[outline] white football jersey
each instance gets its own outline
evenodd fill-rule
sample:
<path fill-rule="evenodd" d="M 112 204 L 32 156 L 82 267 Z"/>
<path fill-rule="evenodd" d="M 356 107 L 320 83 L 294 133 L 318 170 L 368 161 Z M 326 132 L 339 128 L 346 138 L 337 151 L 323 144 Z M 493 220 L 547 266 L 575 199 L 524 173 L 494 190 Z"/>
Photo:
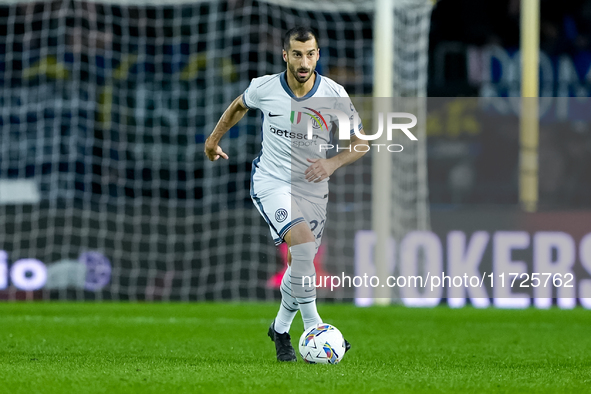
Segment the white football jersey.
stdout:
<path fill-rule="evenodd" d="M 243 104 L 250 109 L 259 109 L 262 113 L 262 148 L 258 157 L 254 159 L 251 182 L 261 179 L 268 181 L 273 179 L 290 184 L 292 193 L 314 202 L 319 202 L 328 197 L 328 178 L 318 183 L 308 182 L 305 178 L 304 172 L 312 164 L 306 160 L 326 158 L 326 149 L 320 149 L 320 144 L 329 144 L 332 140 L 332 135 L 336 129 L 336 117 L 325 116 L 321 118 L 325 126 L 320 127 L 314 122 L 313 138 L 309 140 L 307 136 L 307 120 L 317 112 L 321 114 L 323 109 L 338 109 L 350 117 L 357 113 L 343 87 L 332 80 L 315 72 L 316 79 L 313 87 L 308 94 L 300 98 L 294 95 L 287 83 L 286 72 L 253 79 L 243 95 Z M 305 101 L 314 97 L 315 108 L 311 108 Z M 320 106 L 317 98 L 346 98 L 338 100 L 320 100 Z M 359 130 L 363 126 L 359 122 Z M 352 136 L 355 131 L 350 130 Z"/>

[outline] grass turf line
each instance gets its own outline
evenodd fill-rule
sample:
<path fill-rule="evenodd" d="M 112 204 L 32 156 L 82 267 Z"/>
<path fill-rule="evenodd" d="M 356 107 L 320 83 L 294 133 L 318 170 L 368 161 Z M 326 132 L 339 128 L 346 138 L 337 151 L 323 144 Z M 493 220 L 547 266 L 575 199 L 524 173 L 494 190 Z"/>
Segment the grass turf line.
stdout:
<path fill-rule="evenodd" d="M 275 361 L 274 346 L 266 335 L 267 328 L 276 313 L 277 305 L 258 303 L 195 303 L 191 304 L 95 303 L 0 303 L 0 385 L 3 393 L 99 393 L 168 392 L 172 393 L 221 392 L 281 392 L 308 393 L 321 391 L 342 393 L 381 392 L 483 392 L 516 393 L 522 392 L 579 393 L 591 392 L 591 311 L 579 308 L 572 310 L 511 310 L 462 308 L 409 309 L 397 306 L 389 307 L 357 308 L 351 305 L 321 305 L 319 309 L 324 320 L 337 326 L 354 346 L 339 365 L 308 365 L 302 362 L 284 364 Z M 291 330 L 294 348 L 303 329 L 299 314 Z"/>

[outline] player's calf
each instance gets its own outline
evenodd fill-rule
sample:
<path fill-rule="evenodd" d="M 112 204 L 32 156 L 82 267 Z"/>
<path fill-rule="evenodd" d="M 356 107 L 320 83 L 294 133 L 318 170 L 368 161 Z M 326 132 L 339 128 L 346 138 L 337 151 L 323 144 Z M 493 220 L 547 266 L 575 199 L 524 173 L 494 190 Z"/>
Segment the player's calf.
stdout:
<path fill-rule="evenodd" d="M 316 252 L 316 246 L 314 242 L 307 242 L 301 244 L 295 245 L 290 248 L 290 251 L 292 258 L 291 270 L 292 274 L 292 292 L 296 299 L 301 298 L 316 298 L 314 257 Z"/>
<path fill-rule="evenodd" d="M 292 285 L 291 289 L 296 300 L 299 305 L 305 329 L 323 322 L 317 311 L 316 304 L 316 286 L 315 269 L 313 261 L 316 251 L 316 247 L 314 241 L 301 244 L 294 245 L 290 249 L 292 260 L 291 268 L 292 274 Z"/>

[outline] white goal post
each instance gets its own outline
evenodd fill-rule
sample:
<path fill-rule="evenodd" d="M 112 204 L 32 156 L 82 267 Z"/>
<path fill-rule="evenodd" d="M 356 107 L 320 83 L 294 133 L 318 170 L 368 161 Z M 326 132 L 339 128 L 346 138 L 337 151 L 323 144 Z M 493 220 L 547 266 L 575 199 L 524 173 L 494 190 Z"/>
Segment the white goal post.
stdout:
<path fill-rule="evenodd" d="M 383 98 L 391 98 L 392 108 L 403 103 L 395 97 L 405 97 L 405 104 L 409 103 L 408 98 L 416 98 L 415 104 L 406 109 L 411 111 L 424 121 L 418 124 L 418 145 L 410 156 L 399 157 L 388 152 L 373 154 L 372 171 L 373 178 L 372 191 L 372 228 L 377 237 L 374 252 L 374 264 L 381 283 L 385 283 L 387 276 L 391 274 L 388 257 L 390 237 L 399 242 L 406 231 L 429 229 L 429 220 L 426 151 L 426 101 L 428 54 L 428 41 L 429 21 L 432 4 L 430 0 L 374 0 L 375 5 L 374 30 L 374 51 L 375 57 L 373 83 L 374 87 L 374 97 Z M 377 287 L 374 295 L 377 303 L 381 305 L 388 305 L 393 297 L 388 287 Z M 408 193 L 398 193 L 394 190 L 410 180 L 412 193 L 408 199 Z M 383 134 L 379 143 L 388 144 Z M 415 77 L 408 78 L 409 72 L 416 71 Z"/>

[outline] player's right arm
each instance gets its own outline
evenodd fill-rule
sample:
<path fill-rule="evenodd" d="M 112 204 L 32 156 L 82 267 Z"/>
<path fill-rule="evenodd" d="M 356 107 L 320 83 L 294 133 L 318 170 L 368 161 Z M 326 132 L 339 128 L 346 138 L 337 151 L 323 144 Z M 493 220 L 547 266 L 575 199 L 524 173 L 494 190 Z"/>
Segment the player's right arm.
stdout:
<path fill-rule="evenodd" d="M 243 101 L 243 95 L 240 95 L 232 102 L 222 115 L 213 131 L 206 141 L 204 151 L 209 160 L 213 161 L 218 160 L 220 156 L 228 160 L 228 156 L 223 151 L 219 145 L 221 139 L 231 127 L 232 127 L 245 115 L 248 110 Z"/>

